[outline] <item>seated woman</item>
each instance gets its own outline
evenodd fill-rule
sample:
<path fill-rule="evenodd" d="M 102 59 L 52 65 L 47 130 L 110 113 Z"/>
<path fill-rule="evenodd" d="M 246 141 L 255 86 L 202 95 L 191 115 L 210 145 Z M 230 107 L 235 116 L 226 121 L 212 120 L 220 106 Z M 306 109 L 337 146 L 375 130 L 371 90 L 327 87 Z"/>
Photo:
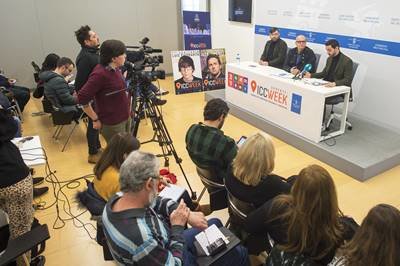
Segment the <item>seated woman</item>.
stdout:
<path fill-rule="evenodd" d="M 97 216 L 101 215 L 107 201 L 116 193 L 120 191 L 119 170 L 126 157 L 133 151 L 140 149 L 140 142 L 129 133 L 118 133 L 111 138 L 111 139 L 94 168 L 95 177 L 92 183 L 88 182 L 88 188 L 86 191 L 77 193 L 78 202 L 82 203 L 91 213 L 92 215 Z M 189 193 L 185 192 L 183 197 L 188 207 L 195 210 L 196 208 L 190 199 Z"/>
<path fill-rule="evenodd" d="M 331 266 L 337 266 L 348 265 L 355 266 L 371 265 L 382 266 L 391 266 L 400 265 L 400 259 L 398 252 L 400 249 L 400 211 L 394 207 L 386 204 L 379 204 L 371 209 L 363 221 L 360 227 L 355 234 L 352 240 L 343 247 L 340 251 L 341 255 Z"/>
<path fill-rule="evenodd" d="M 225 184 L 228 191 L 236 198 L 242 201 L 253 204 L 256 208 L 259 207 L 269 200 L 280 194 L 290 192 L 291 184 L 281 177 L 272 173 L 275 163 L 275 151 L 271 137 L 266 134 L 257 133 L 257 134 L 250 136 L 246 141 L 239 149 L 226 178 L 225 179 Z"/>
<path fill-rule="evenodd" d="M 51 53 L 46 56 L 44 62 L 43 60 L 42 66 L 40 70 L 40 73 L 36 73 L 36 75 L 39 75 L 41 73 L 47 71 L 53 71 L 55 70 L 57 66 L 57 62 L 60 58 L 57 54 Z M 33 96 L 36 98 L 42 98 L 44 95 L 44 81 L 39 78 L 39 76 L 37 76 L 38 80 L 36 88 L 34 92 L 33 91 Z"/>
<path fill-rule="evenodd" d="M 17 126 L 11 114 L 4 109 L 0 107 L 0 182 L 0 209 L 7 213 L 9 218 L 10 239 L 14 239 L 30 231 L 33 218 L 32 199 L 33 201 L 33 187 L 32 178 L 29 173 L 29 169 L 24 162 L 18 147 L 11 142 L 17 131 Z M 17 260 L 17 265 L 26 265 L 23 258 L 19 257 Z M 30 261 L 30 252 L 24 255 Z"/>
<path fill-rule="evenodd" d="M 332 178 L 328 172 L 323 168 L 317 165 L 311 165 L 302 170 L 294 184 L 289 195 L 281 195 L 268 202 L 258 209 L 249 215 L 245 227 L 246 231 L 252 234 L 264 235 L 265 240 L 269 236 L 274 240 L 275 244 L 267 260 L 267 265 L 282 265 L 282 261 L 292 261 L 306 259 L 314 263 L 326 265 L 332 260 L 337 249 L 347 240 L 351 239 L 354 234 L 354 230 L 347 225 L 351 224 L 355 224 L 354 220 L 343 216 L 339 208 L 335 186 Z"/>

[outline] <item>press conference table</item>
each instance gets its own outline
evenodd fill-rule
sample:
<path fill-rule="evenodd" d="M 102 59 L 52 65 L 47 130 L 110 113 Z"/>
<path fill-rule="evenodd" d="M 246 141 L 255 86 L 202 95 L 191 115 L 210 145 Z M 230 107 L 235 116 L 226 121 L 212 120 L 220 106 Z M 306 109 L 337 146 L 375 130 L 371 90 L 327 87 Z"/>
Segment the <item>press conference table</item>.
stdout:
<path fill-rule="evenodd" d="M 243 62 L 227 64 L 226 87 L 225 93 L 227 101 L 237 106 L 263 118 L 283 128 L 299 135 L 307 139 L 317 143 L 323 140 L 343 134 L 345 131 L 350 91 L 350 87 L 345 86 L 327 87 L 323 85 L 324 81 L 313 79 L 305 79 L 299 80 L 293 79 L 291 74 L 279 69 L 267 66 L 262 66 L 254 62 Z M 342 105 L 342 113 L 339 130 L 323 135 L 321 133 L 322 118 L 325 106 L 325 99 L 329 97 L 344 94 L 344 102 Z"/>

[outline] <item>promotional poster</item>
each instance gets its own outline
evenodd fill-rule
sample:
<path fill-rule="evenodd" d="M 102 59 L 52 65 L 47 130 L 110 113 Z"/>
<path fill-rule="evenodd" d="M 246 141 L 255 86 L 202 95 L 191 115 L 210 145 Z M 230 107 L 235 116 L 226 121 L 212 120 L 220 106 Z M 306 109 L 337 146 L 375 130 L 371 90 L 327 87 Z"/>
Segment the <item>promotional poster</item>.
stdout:
<path fill-rule="evenodd" d="M 171 51 L 171 55 L 173 67 L 174 85 L 176 95 L 181 94 L 220 89 L 225 89 L 225 84 L 226 58 L 224 49 L 208 49 L 207 50 Z"/>
<path fill-rule="evenodd" d="M 211 49 L 211 35 L 210 16 L 210 12 L 190 11 L 183 11 L 183 23 L 184 45 L 184 49 L 186 50 Z"/>

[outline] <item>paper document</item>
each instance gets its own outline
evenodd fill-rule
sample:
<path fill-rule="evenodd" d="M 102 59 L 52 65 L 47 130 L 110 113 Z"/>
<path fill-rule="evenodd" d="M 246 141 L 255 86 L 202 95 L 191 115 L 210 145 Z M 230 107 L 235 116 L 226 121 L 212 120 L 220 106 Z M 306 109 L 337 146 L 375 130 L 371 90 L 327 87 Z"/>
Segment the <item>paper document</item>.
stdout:
<path fill-rule="evenodd" d="M 207 246 L 214 242 L 219 238 L 222 238 L 227 245 L 229 241 L 223 234 L 215 224 L 213 224 L 205 230 L 196 235 L 195 238 L 198 242 L 205 253 L 208 257 L 210 255 L 207 249 Z"/>
<path fill-rule="evenodd" d="M 321 79 L 311 78 L 304 78 L 302 79 L 305 84 L 307 84 L 315 86 L 321 86 L 326 84 L 330 82 Z"/>
<path fill-rule="evenodd" d="M 185 188 L 173 184 L 169 184 L 169 186 L 166 186 L 159 194 L 160 197 L 167 198 L 171 199 L 177 202 L 181 197 L 185 191 Z"/>

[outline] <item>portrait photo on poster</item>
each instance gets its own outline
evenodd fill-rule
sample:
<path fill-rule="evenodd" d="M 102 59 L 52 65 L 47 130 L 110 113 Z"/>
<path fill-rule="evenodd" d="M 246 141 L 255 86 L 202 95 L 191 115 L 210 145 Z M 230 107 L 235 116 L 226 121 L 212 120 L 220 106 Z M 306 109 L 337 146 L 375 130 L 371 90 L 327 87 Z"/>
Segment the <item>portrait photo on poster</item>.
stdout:
<path fill-rule="evenodd" d="M 207 49 L 205 50 L 200 50 L 200 56 L 202 72 L 203 84 L 203 90 L 206 91 L 220 89 L 225 89 L 225 80 L 226 62 L 225 49 Z"/>
<path fill-rule="evenodd" d="M 173 68 L 174 84 L 176 94 L 180 94 L 203 91 L 203 82 L 201 73 L 200 52 L 199 50 L 192 50 L 188 51 L 172 51 L 171 54 Z"/>

